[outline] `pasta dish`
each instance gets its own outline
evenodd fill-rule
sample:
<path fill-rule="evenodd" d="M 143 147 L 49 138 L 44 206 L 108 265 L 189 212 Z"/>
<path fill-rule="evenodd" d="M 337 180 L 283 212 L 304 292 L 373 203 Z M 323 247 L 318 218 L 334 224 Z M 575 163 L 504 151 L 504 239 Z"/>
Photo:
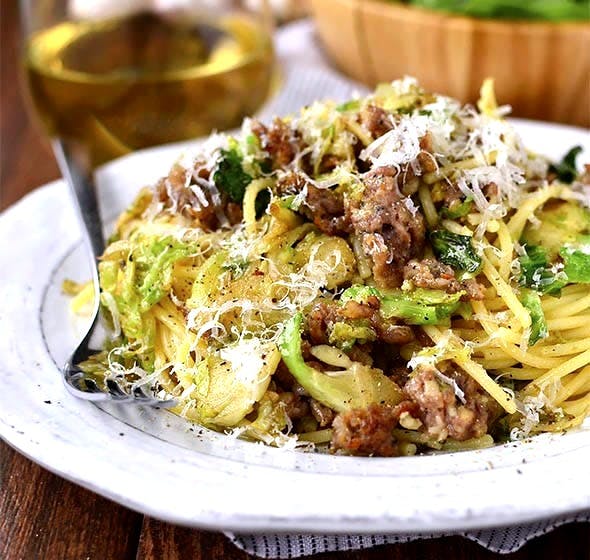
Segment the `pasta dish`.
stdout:
<path fill-rule="evenodd" d="M 477 108 L 425 91 L 411 78 L 378 86 L 373 94 L 343 103 L 317 102 L 294 115 L 265 124 L 248 118 L 236 136 L 214 134 L 192 156 L 183 156 L 155 186 L 143 189 L 119 219 L 99 266 L 102 308 L 112 334 L 105 348 L 81 366 L 98 380 L 116 379 L 130 387 L 145 386 L 161 398 L 175 398 L 174 412 L 205 427 L 278 446 L 324 446 L 340 454 L 389 456 L 410 455 L 430 450 L 474 449 L 543 432 L 564 430 L 580 425 L 590 410 L 590 172 L 576 170 L 577 147 L 556 164 L 528 151 L 496 102 L 491 81 L 484 82 Z"/>

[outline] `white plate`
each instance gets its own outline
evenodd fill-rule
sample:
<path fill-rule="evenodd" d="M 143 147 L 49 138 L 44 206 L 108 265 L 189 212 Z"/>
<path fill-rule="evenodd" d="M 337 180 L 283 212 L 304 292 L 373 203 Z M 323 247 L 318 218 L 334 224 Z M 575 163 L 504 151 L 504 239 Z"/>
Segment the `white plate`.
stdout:
<path fill-rule="evenodd" d="M 590 424 L 565 435 L 542 435 L 529 442 L 508 444 L 474 452 L 403 458 L 354 458 L 287 451 L 241 441 L 191 426 L 166 411 L 122 406 L 98 406 L 72 397 L 64 388 L 58 368 L 75 345 L 83 325 L 69 314 L 67 299 L 59 292 L 63 278 L 84 280 L 90 271 L 64 184 L 55 181 L 28 196 L 0 216 L 0 436 L 19 451 L 58 474 L 126 506 L 163 520 L 186 525 L 241 531 L 291 531 L 373 533 L 450 530 L 509 524 L 589 508 Z M 164 174 L 179 152 L 178 147 L 164 147 L 131 155 L 106 166 L 99 175 L 104 219 L 109 223 L 139 189 Z M 585 130 L 521 121 L 517 124 L 529 147 L 557 159 L 573 144 L 583 144 L 590 155 L 590 140 Z"/>

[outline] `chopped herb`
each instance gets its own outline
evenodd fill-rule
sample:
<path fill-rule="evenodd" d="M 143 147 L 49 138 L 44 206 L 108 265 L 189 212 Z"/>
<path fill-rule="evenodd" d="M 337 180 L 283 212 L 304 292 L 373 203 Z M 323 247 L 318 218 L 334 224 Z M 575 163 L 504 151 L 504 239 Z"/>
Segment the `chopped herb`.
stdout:
<path fill-rule="evenodd" d="M 245 172 L 242 166 L 242 158 L 236 147 L 228 150 L 221 150 L 221 157 L 213 177 L 216 186 L 222 191 L 226 193 L 233 202 L 242 203 L 246 188 L 252 180 L 251 176 Z"/>
<path fill-rule="evenodd" d="M 567 152 L 567 153 L 558 164 L 552 164 L 549 168 L 550 171 L 556 173 L 558 178 L 561 182 L 570 184 L 574 181 L 578 174 L 576 164 L 577 157 L 583 150 L 581 146 L 575 146 Z"/>
<path fill-rule="evenodd" d="M 430 233 L 430 237 L 434 252 L 440 261 L 451 266 L 455 269 L 473 273 L 477 272 L 481 266 L 481 259 L 476 253 L 471 242 L 471 237 L 452 233 L 446 230 L 436 230 Z"/>
<path fill-rule="evenodd" d="M 564 271 L 557 270 L 557 265 L 551 266 L 549 262 L 547 249 L 543 247 L 535 245 L 524 245 L 525 254 L 519 257 L 521 275 L 519 281 L 519 285 L 531 288 L 541 293 L 556 294 L 567 284 L 568 278 Z"/>

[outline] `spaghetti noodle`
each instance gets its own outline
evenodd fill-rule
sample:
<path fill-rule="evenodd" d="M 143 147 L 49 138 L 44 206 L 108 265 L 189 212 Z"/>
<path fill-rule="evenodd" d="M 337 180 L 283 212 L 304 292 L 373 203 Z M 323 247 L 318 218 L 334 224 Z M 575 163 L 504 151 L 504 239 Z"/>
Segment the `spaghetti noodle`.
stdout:
<path fill-rule="evenodd" d="M 330 444 L 333 450 L 350 454 L 405 455 L 429 449 L 456 450 L 489 446 L 495 441 L 579 426 L 590 411 L 590 222 L 588 177 L 574 172 L 574 150 L 557 166 L 527 151 L 495 102 L 490 82 L 482 90 L 481 112 L 445 97 L 425 92 L 414 80 L 406 79 L 378 87 L 373 95 L 339 105 L 327 101 L 304 108 L 299 116 L 277 119 L 269 126 L 247 119 L 239 136 L 213 135 L 194 158 L 185 158 L 151 189 L 144 189 L 121 218 L 100 263 L 101 301 L 114 332 L 107 348 L 82 366 L 97 377 L 150 387 L 156 395 L 177 399 L 176 413 L 205 426 L 277 445 Z"/>

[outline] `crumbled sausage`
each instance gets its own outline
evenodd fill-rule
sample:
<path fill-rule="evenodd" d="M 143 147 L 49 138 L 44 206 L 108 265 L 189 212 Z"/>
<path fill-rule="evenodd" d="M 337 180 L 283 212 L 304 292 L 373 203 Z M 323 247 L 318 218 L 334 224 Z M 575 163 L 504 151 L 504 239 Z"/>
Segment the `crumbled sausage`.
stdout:
<path fill-rule="evenodd" d="M 281 176 L 276 183 L 275 191 L 279 196 L 288 195 L 297 195 L 305 191 L 305 201 L 300 210 L 314 223 L 319 230 L 328 235 L 342 235 L 349 231 L 350 225 L 344 209 L 344 202 L 341 193 L 328 189 L 320 189 L 311 184 L 302 174 L 295 172 L 290 172 Z"/>
<path fill-rule="evenodd" d="M 273 169 L 283 169 L 291 163 L 301 148 L 301 141 L 296 132 L 283 120 L 276 117 L 269 127 L 256 120 L 252 120 L 252 131 L 259 139 L 262 147 L 269 155 Z"/>
<path fill-rule="evenodd" d="M 345 214 L 344 201 L 341 194 L 329 189 L 320 189 L 312 185 L 308 185 L 304 209 L 310 218 L 319 230 L 328 235 L 339 235 L 347 233 L 350 229 L 350 222 L 348 218 Z"/>
<path fill-rule="evenodd" d="M 484 287 L 474 279 L 467 279 L 461 282 L 456 279 L 454 270 L 449 266 L 444 264 L 433 258 L 426 258 L 419 261 L 414 259 L 408 262 L 404 269 L 404 280 L 412 283 L 415 287 L 429 289 L 446 291 L 446 293 L 453 294 L 463 290 L 465 294 L 461 299 L 470 300 L 482 300 L 484 297 Z"/>
<path fill-rule="evenodd" d="M 433 366 L 423 366 L 416 369 L 404 387 L 405 393 L 419 406 L 419 414 L 428 434 L 439 441 L 443 441 L 448 437 L 461 441 L 472 438 L 480 437 L 487 433 L 489 425 L 496 415 L 498 410 L 497 403 L 469 376 L 461 372 L 446 370 L 444 374 L 447 378 L 452 379 L 463 392 L 464 403 L 460 402 L 453 387 L 442 378 Z"/>
<path fill-rule="evenodd" d="M 318 302 L 312 309 L 307 318 L 307 329 L 310 340 L 312 344 L 328 344 L 329 331 L 334 323 L 338 321 L 338 315 L 337 308 L 334 304 L 330 304 L 326 302 Z"/>
<path fill-rule="evenodd" d="M 373 358 L 371 353 L 373 344 L 369 343 L 359 344 L 354 345 L 351 349 L 347 351 L 347 354 L 352 361 L 358 362 L 364 365 L 373 367 Z"/>
<path fill-rule="evenodd" d="M 374 313 L 375 308 L 370 305 L 366 304 L 359 303 L 353 300 L 348 300 L 344 305 L 341 310 L 341 314 L 345 317 L 351 319 L 366 319 L 371 317 Z M 377 310 L 379 307 L 377 305 Z"/>
<path fill-rule="evenodd" d="M 414 339 L 414 332 L 410 326 L 396 324 L 395 319 L 384 319 L 379 312 L 379 299 L 370 297 L 368 302 L 364 303 L 349 301 L 343 306 L 333 302 L 319 302 L 312 309 L 307 318 L 307 330 L 310 341 L 314 344 L 326 344 L 329 340 L 329 334 L 334 324 L 339 321 L 356 320 L 362 319 L 367 321 L 368 325 L 374 330 L 376 339 L 390 344 L 399 345 L 406 344 Z"/>
<path fill-rule="evenodd" d="M 462 289 L 466 290 L 466 296 L 462 297 L 462 300 L 475 300 L 480 301 L 484 299 L 485 295 L 485 287 L 474 279 L 466 279 L 461 282 Z"/>
<path fill-rule="evenodd" d="M 437 192 L 433 194 L 433 202 L 441 202 L 441 206 L 450 210 L 455 208 L 463 202 L 464 197 L 463 193 L 456 184 L 449 181 L 443 181 L 437 184 Z"/>
<path fill-rule="evenodd" d="M 226 204 L 225 209 L 225 214 L 229 221 L 231 225 L 235 225 L 241 222 L 243 218 L 243 213 L 241 205 L 231 201 Z"/>
<path fill-rule="evenodd" d="M 280 395 L 280 401 L 285 405 L 285 412 L 290 420 L 297 420 L 302 418 L 309 413 L 309 405 L 307 399 L 297 393 L 289 392 L 285 392 Z"/>
<path fill-rule="evenodd" d="M 372 104 L 370 104 L 360 111 L 360 121 L 363 126 L 371 135 L 375 139 L 383 135 L 393 128 L 393 120 L 391 114 L 385 110 Z"/>
<path fill-rule="evenodd" d="M 500 192 L 498 187 L 495 182 L 490 182 L 483 187 L 483 192 L 486 197 L 490 202 L 494 202 L 498 201 L 499 193 Z"/>
<path fill-rule="evenodd" d="M 398 187 L 396 169 L 389 167 L 382 167 L 371 172 L 364 180 L 364 189 L 361 196 L 347 199 L 346 204 L 346 212 L 356 234 L 360 236 L 364 252 L 373 260 L 372 272 L 378 286 L 388 288 L 401 286 L 403 276 L 402 269 L 407 262 L 421 253 L 425 239 L 425 226 L 422 214 L 413 204 L 409 198 L 403 196 Z"/>
<path fill-rule="evenodd" d="M 202 189 L 203 195 L 207 199 L 207 204 L 202 204 L 191 188 L 187 187 L 187 170 L 176 163 L 172 168 L 167 176 L 159 180 L 154 191 L 154 197 L 156 201 L 162 204 L 165 209 L 169 209 L 192 221 L 196 221 L 198 226 L 207 231 L 213 231 L 219 226 L 219 222 L 216 212 L 216 208 L 213 203 L 211 193 L 206 189 Z"/>
<path fill-rule="evenodd" d="M 278 365 L 272 378 L 273 381 L 277 384 L 279 389 L 283 391 L 290 391 L 299 392 L 295 389 L 296 381 L 292 375 L 283 360 L 281 360 Z"/>
<path fill-rule="evenodd" d="M 461 290 L 460 283 L 456 280 L 454 270 L 449 266 L 444 264 L 433 258 L 427 258 L 420 261 L 416 260 L 411 260 L 404 268 L 404 280 L 411 282 L 416 287 L 421 288 L 441 290 L 451 293 L 456 293 Z"/>
<path fill-rule="evenodd" d="M 275 185 L 274 190 L 278 196 L 291 195 L 298 195 L 302 190 L 307 189 L 308 183 L 304 176 L 296 172 L 289 172 L 279 176 Z"/>
<path fill-rule="evenodd" d="M 318 423 L 320 428 L 324 428 L 331 425 L 335 416 L 334 411 L 328 407 L 323 405 L 318 401 L 311 399 L 310 404 L 311 413 Z"/>
<path fill-rule="evenodd" d="M 398 454 L 398 448 L 392 432 L 399 420 L 400 415 L 404 412 L 415 411 L 415 404 L 408 401 L 404 401 L 395 407 L 384 404 L 372 404 L 365 408 L 352 410 L 340 413 L 336 416 L 332 424 L 333 432 L 331 447 L 334 451 L 341 450 L 347 453 L 357 455 L 394 456 Z"/>
<path fill-rule="evenodd" d="M 377 335 L 377 339 L 390 344 L 402 346 L 414 340 L 414 335 L 411 327 L 404 325 L 398 325 L 389 320 L 382 319 L 378 313 L 373 315 L 372 325 L 375 329 Z"/>
<path fill-rule="evenodd" d="M 333 170 L 341 163 L 341 159 L 337 156 L 333 154 L 325 154 L 322 158 L 319 167 L 318 171 L 321 173 L 328 173 Z"/>
<path fill-rule="evenodd" d="M 194 191 L 195 185 L 187 182 L 189 171 L 176 163 L 167 176 L 161 179 L 157 184 L 154 191 L 154 200 L 166 209 L 170 210 L 186 218 L 205 231 L 213 231 L 219 228 L 221 220 L 227 220 L 232 226 L 242 221 L 242 206 L 231 201 L 226 195 L 222 193 L 216 205 L 211 191 L 206 185 L 198 187 L 201 193 L 201 197 L 197 196 Z M 198 177 L 207 181 L 210 175 L 209 169 L 201 168 L 197 173 Z"/>
<path fill-rule="evenodd" d="M 434 172 L 438 167 L 436 160 L 433 153 L 434 149 L 432 143 L 432 137 L 429 131 L 420 139 L 419 143 L 421 150 L 417 157 L 421 172 L 423 174 Z"/>
<path fill-rule="evenodd" d="M 373 404 L 365 409 L 356 409 L 338 414 L 333 422 L 333 434 L 331 444 L 332 450 L 342 450 L 352 454 L 361 455 L 394 456 L 398 454 L 397 446 L 392 432 L 398 421 L 399 417 L 391 406 Z"/>

